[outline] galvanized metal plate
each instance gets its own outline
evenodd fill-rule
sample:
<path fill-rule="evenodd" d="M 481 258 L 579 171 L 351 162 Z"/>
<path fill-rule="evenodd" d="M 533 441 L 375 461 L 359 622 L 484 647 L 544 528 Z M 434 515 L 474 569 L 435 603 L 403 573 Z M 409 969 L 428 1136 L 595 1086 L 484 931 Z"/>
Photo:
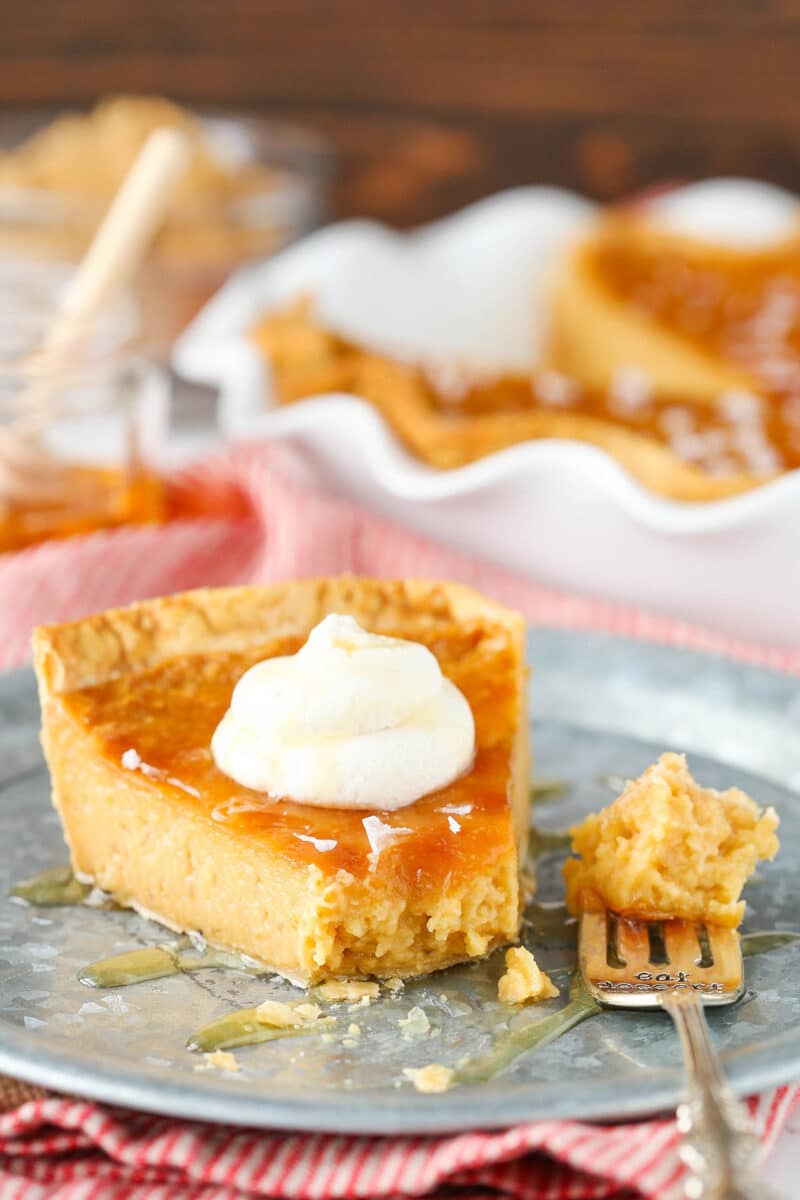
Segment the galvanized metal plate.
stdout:
<path fill-rule="evenodd" d="M 294 1038 L 239 1050 L 240 1073 L 195 1070 L 197 1059 L 183 1045 L 189 1033 L 234 1008 L 298 994 L 281 980 L 218 970 L 177 976 L 109 991 L 86 989 L 77 974 L 92 959 L 170 939 L 163 929 L 130 913 L 81 907 L 35 908 L 0 900 L 0 1070 L 52 1087 L 152 1111 L 245 1125 L 370 1133 L 453 1130 L 542 1118 L 619 1119 L 675 1106 L 680 1094 L 678 1045 L 666 1015 L 604 1012 L 516 1061 L 501 1076 L 433 1096 L 419 1096 L 402 1076 L 403 1067 L 455 1062 L 485 1052 L 509 1031 L 535 1024 L 559 1009 L 567 998 L 515 1011 L 498 1004 L 495 991 L 503 957 L 441 973 L 340 1019 L 340 1026 L 358 1023 L 359 1037 Z M 606 636 L 535 630 L 531 634 L 533 732 L 537 778 L 558 778 L 569 785 L 565 795 L 536 809 L 535 824 L 545 830 L 561 829 L 613 797 L 607 776 L 635 776 L 665 748 L 685 750 L 700 781 L 722 787 L 735 782 L 780 811 L 782 850 L 776 862 L 762 867 L 748 890 L 747 930 L 800 928 L 796 865 L 800 858 L 800 687 L 796 680 L 740 664 Z M 59 824 L 49 804 L 47 775 L 38 745 L 38 709 L 31 673 L 20 671 L 0 678 L 0 892 L 4 896 L 15 882 L 66 860 Z M 748 993 L 743 1003 L 709 1013 L 713 1036 L 737 1091 L 750 1092 L 800 1076 L 800 942 L 746 960 Z M 552 938 L 548 947 L 529 925 L 524 936 L 545 968 L 567 968 L 575 950 Z M 539 900 L 556 901 L 564 895 L 557 851 L 540 860 Z M 399 1025 L 415 1005 L 425 1012 L 430 1029 L 420 1035 Z"/>

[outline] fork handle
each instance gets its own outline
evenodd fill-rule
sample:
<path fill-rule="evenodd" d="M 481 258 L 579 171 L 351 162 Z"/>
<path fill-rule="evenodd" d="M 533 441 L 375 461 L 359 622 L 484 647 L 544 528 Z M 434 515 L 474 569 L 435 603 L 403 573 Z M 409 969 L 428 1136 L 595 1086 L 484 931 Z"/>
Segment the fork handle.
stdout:
<path fill-rule="evenodd" d="M 701 994 L 691 989 L 661 993 L 661 1002 L 674 1021 L 680 1037 L 685 1069 L 685 1097 L 677 1111 L 678 1126 L 683 1138 L 678 1154 L 692 1175 L 685 1189 L 688 1200 L 774 1200 L 774 1196 L 758 1177 L 756 1162 L 759 1143 L 746 1109 L 736 1098 L 723 1077 L 718 1058 L 710 1040 Z"/>

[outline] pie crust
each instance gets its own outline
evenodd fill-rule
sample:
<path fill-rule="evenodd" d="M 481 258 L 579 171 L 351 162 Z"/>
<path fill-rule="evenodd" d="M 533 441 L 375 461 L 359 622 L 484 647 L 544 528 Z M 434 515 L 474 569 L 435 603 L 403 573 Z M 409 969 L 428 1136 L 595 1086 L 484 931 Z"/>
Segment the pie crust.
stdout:
<path fill-rule="evenodd" d="M 341 338 L 314 320 L 309 301 L 303 300 L 284 310 L 266 315 L 250 334 L 270 365 L 273 393 L 280 405 L 333 393 L 347 393 L 366 400 L 381 414 L 400 440 L 421 460 L 441 469 L 456 468 L 516 444 L 546 438 L 575 440 L 593 445 L 611 454 L 635 479 L 654 492 L 684 501 L 708 501 L 743 492 L 763 482 L 766 476 L 743 473 L 715 476 L 681 459 L 663 441 L 624 424 L 567 408 L 536 406 L 514 411 L 460 412 L 456 403 L 448 413 L 432 403 L 424 373 L 417 365 L 377 353 Z M 555 368 L 576 379 L 592 382 L 594 300 L 583 312 L 571 293 L 575 287 L 584 298 L 583 284 L 566 275 L 556 294 L 553 352 Z M 582 351 L 576 340 L 565 336 L 575 325 L 589 340 L 586 369 L 577 370 Z M 599 340 L 612 335 L 607 330 Z M 635 357 L 621 361 L 643 361 Z"/>

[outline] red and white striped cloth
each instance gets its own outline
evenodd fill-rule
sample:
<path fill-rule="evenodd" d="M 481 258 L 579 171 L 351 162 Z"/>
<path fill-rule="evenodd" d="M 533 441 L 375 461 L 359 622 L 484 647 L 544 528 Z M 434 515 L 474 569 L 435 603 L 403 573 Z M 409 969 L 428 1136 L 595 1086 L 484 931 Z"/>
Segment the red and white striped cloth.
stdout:
<path fill-rule="evenodd" d="M 607 1127 L 568 1122 L 536 1122 L 501 1132 L 472 1132 L 436 1138 L 367 1138 L 251 1131 L 135 1113 L 57 1096 L 0 1077 L 0 1200 L 242 1200 L 246 1197 L 274 1197 L 283 1200 L 348 1200 L 352 1197 L 457 1196 L 464 1200 L 493 1195 L 519 1200 L 678 1200 L 683 1193 L 683 1170 L 676 1153 L 678 1134 L 672 1118 Z M 247 446 L 185 472 L 174 484 L 177 508 L 196 515 L 160 528 L 129 528 L 41 546 L 0 558 L 0 668 L 24 662 L 33 625 L 67 619 L 136 599 L 202 585 L 269 581 L 346 571 L 382 576 L 437 576 L 463 580 L 522 610 L 531 621 L 553 626 L 601 630 L 734 656 L 800 674 L 800 654 L 754 646 L 635 610 L 568 595 L 498 570 L 347 505 L 296 487 L 282 473 L 279 451 Z M 768 1151 L 800 1096 L 800 1087 L 783 1087 L 750 1102 Z"/>
<path fill-rule="evenodd" d="M 211 1126 L 110 1109 L 68 1098 L 35 1099 L 0 1117 L 0 1197 L 4 1200 L 243 1200 L 247 1197 L 267 1197 L 279 1200 L 340 1200 L 435 1196 L 474 1200 L 490 1196 L 520 1200 L 678 1200 L 683 1196 L 684 1171 L 675 1151 L 679 1136 L 673 1119 L 616 1126 L 597 1126 L 571 1122 L 537 1122 L 496 1133 L 476 1131 L 440 1138 L 407 1137 L 381 1138 L 248 1131 L 220 1125 Z M 750 1105 L 769 1149 L 797 1098 L 795 1089 L 783 1089 Z"/>

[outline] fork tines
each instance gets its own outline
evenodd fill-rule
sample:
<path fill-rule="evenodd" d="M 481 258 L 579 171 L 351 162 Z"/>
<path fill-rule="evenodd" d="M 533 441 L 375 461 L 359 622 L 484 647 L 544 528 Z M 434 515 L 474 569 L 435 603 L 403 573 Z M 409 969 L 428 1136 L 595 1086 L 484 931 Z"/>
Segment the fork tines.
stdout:
<path fill-rule="evenodd" d="M 631 1007 L 657 1007 L 664 992 L 690 990 L 700 993 L 704 1004 L 728 1004 L 739 998 L 743 991 L 743 967 L 738 931 L 730 929 L 682 920 L 644 920 L 625 917 L 607 911 L 585 913 L 581 919 L 580 944 L 580 967 L 589 990 L 598 1001 L 607 1005 Z"/>

